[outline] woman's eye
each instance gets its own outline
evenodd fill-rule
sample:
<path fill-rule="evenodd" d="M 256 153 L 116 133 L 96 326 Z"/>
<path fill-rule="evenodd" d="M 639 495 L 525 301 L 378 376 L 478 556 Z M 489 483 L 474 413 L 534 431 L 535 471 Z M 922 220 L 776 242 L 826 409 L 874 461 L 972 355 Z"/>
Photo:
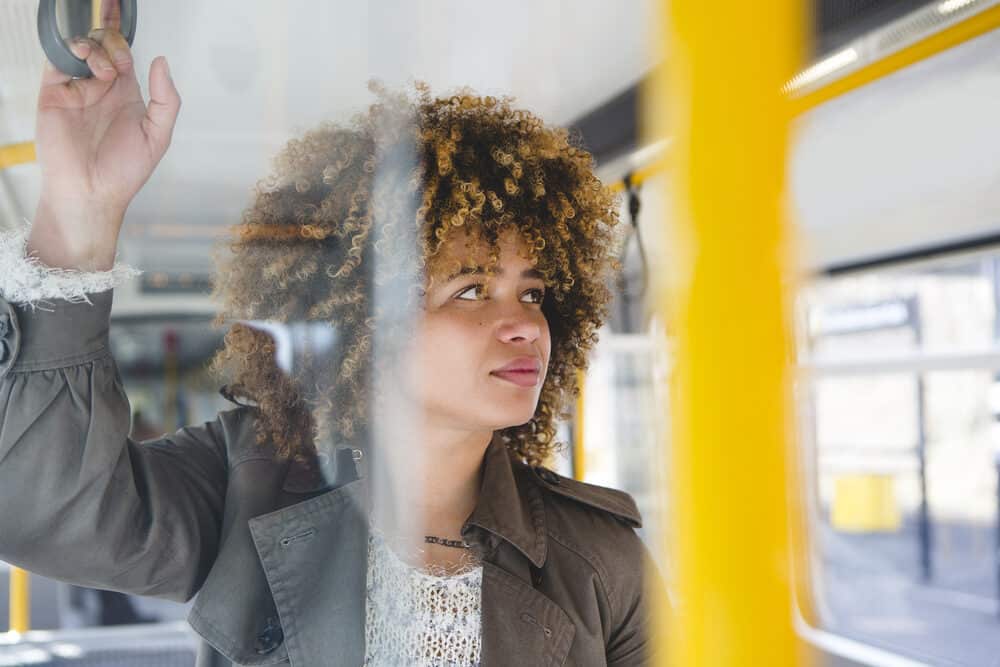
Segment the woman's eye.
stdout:
<path fill-rule="evenodd" d="M 467 287 L 461 291 L 456 295 L 456 298 L 462 300 L 475 300 L 477 299 L 463 297 L 463 295 L 475 290 L 474 294 L 479 295 L 485 286 L 482 284 L 475 284 Z M 527 291 L 526 294 L 533 295 L 534 300 L 530 303 L 540 304 L 543 302 L 545 290 L 540 288 L 535 288 Z"/>
<path fill-rule="evenodd" d="M 545 295 L 545 290 L 540 288 L 535 288 L 527 291 L 528 294 L 534 294 L 536 300 L 532 303 L 540 304 L 542 303 Z"/>
<path fill-rule="evenodd" d="M 465 294 L 471 290 L 475 289 L 477 295 L 484 285 L 480 284 L 474 284 L 467 287 L 457 294 L 456 297 L 462 300 L 476 300 L 474 299 L 464 299 L 461 295 Z"/>

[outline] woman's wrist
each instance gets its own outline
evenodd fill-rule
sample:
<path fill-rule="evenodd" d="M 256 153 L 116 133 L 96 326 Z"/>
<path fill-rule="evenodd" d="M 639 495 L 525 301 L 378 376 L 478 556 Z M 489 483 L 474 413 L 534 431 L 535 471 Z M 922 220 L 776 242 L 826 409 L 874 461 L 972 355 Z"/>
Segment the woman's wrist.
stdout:
<path fill-rule="evenodd" d="M 27 241 L 26 251 L 47 266 L 55 268 L 74 269 L 82 271 L 106 271 L 113 267 L 117 247 L 119 231 L 125 214 L 94 206 L 65 204 L 57 207 L 43 197 L 39 202 Z"/>

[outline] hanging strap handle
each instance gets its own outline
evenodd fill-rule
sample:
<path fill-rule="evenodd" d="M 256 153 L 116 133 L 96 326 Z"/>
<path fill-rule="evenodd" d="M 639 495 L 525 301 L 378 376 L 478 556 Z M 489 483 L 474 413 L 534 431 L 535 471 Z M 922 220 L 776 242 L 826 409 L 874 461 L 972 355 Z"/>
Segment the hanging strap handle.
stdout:
<path fill-rule="evenodd" d="M 70 50 L 60 33 L 56 15 L 56 0 L 40 0 L 39 4 L 37 22 L 39 40 L 48 59 L 55 67 L 66 74 L 78 78 L 91 78 L 93 74 L 86 62 L 76 57 Z M 137 0 L 121 0 L 121 32 L 131 48 L 136 28 Z"/>

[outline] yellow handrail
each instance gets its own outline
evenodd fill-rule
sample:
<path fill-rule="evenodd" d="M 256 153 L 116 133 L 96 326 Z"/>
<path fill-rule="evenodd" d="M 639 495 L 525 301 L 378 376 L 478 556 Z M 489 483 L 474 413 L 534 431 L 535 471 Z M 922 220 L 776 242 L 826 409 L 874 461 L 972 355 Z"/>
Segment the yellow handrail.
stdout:
<path fill-rule="evenodd" d="M 659 278 L 657 305 L 674 334 L 675 351 L 670 403 L 668 528 L 659 546 L 671 565 L 674 600 L 655 598 L 657 651 L 676 666 L 759 665 L 778 667 L 804 664 L 807 655 L 793 630 L 790 524 L 788 442 L 792 442 L 790 382 L 791 340 L 785 279 L 788 244 L 782 204 L 786 149 L 793 108 L 779 89 L 802 62 L 806 20 L 800 0 L 749 3 L 744 0 L 660 0 L 668 63 L 647 110 L 656 114 L 645 127 L 663 137 L 668 117 L 673 138 L 670 198 L 674 207 L 662 225 L 674 262 L 667 282 Z"/>
<path fill-rule="evenodd" d="M 640 185 L 644 180 L 665 170 L 668 164 L 668 158 L 660 158 L 654 162 L 638 169 L 634 171 L 631 179 L 634 186 Z M 615 192 L 620 192 L 625 190 L 624 180 L 620 180 L 610 185 L 610 189 Z"/>
<path fill-rule="evenodd" d="M 35 146 L 34 142 L 23 142 L 0 147 L 0 170 L 21 164 L 34 162 L 36 158 Z"/>
<path fill-rule="evenodd" d="M 797 114 L 802 114 L 841 95 L 848 93 L 926 59 L 1000 27 L 1000 4 L 974 14 L 871 64 L 830 82 L 815 90 L 792 98 L 793 111 Z M 663 172 L 669 162 L 665 159 L 659 159 L 654 163 L 639 169 L 633 174 L 632 181 L 636 187 L 650 177 Z M 624 190 L 624 181 L 617 181 L 609 186 L 615 193 Z M 649 143 L 667 134 L 665 130 L 662 135 L 650 137 Z"/>
<path fill-rule="evenodd" d="M 30 575 L 27 571 L 13 566 L 10 571 L 10 594 L 9 609 L 10 631 L 21 633 L 27 632 L 30 627 Z"/>
<path fill-rule="evenodd" d="M 861 68 L 829 83 L 814 91 L 793 99 L 793 106 L 796 113 L 803 113 L 825 102 L 896 72 L 910 65 L 914 64 L 1000 27 L 1000 4 L 986 9 L 916 42 L 869 65 Z"/>

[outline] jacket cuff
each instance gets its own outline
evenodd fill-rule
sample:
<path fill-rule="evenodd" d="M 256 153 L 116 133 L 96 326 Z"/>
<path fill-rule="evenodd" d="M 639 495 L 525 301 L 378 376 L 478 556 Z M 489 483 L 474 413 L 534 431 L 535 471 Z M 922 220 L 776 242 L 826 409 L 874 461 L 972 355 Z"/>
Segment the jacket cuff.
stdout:
<path fill-rule="evenodd" d="M 108 336 L 113 295 L 113 289 L 89 295 L 91 303 L 50 300 L 51 310 L 33 309 L 27 304 L 14 304 L 0 296 L 0 378 L 10 372 L 43 370 L 71 366 L 89 361 L 109 353 Z"/>
<path fill-rule="evenodd" d="M 47 266 L 36 257 L 27 253 L 27 239 L 30 229 L 30 225 L 9 231 L 0 231 L 0 265 L 5 269 L 0 274 L 0 296 L 17 304 L 27 303 L 32 307 L 45 309 L 52 300 L 60 299 L 73 302 L 89 302 L 89 294 L 109 290 L 142 274 L 140 270 L 126 264 L 116 261 L 111 269 L 104 271 L 85 271 Z"/>

